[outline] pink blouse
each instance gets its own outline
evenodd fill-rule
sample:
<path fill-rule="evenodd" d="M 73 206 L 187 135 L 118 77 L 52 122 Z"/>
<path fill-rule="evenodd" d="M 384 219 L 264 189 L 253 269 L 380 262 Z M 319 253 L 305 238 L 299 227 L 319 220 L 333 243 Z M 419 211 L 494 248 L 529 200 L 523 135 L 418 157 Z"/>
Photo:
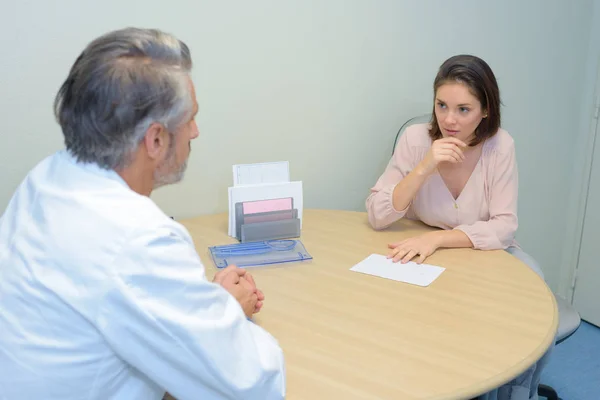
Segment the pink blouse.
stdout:
<path fill-rule="evenodd" d="M 417 219 L 428 225 L 445 229 L 458 229 L 465 233 L 471 240 L 475 248 L 484 250 L 505 249 L 511 246 L 518 246 L 514 239 L 518 224 L 517 213 L 518 177 L 514 141 L 507 131 L 500 129 L 495 135 L 484 142 L 480 159 L 459 197 L 455 200 L 437 170 L 427 178 L 408 207 L 400 211 L 393 208 L 392 195 L 395 187 L 425 156 L 431 146 L 432 141 L 428 134 L 428 124 L 411 125 L 400 138 L 394 153 L 386 169 L 375 185 L 366 201 L 369 221 L 374 229 L 384 229 L 401 218 Z"/>

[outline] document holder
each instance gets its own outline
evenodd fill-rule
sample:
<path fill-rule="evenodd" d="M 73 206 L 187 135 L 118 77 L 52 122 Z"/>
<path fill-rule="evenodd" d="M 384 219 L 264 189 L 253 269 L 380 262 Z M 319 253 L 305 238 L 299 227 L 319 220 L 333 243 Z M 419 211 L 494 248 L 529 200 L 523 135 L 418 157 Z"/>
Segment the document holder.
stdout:
<path fill-rule="evenodd" d="M 293 219 L 298 217 L 298 210 L 296 209 L 273 211 L 250 214 L 244 214 L 236 208 L 236 238 L 241 241 L 242 235 L 242 226 L 245 225 L 266 222 L 273 221 L 277 221 L 289 219 Z M 276 239 L 281 237 L 265 237 L 264 240 L 269 239 Z M 292 238 L 297 236 L 288 236 Z"/>
<path fill-rule="evenodd" d="M 241 225 L 241 235 L 240 240 L 242 243 L 277 239 L 294 238 L 300 236 L 300 219 L 296 218 L 287 219 L 272 221 L 260 222 Z"/>

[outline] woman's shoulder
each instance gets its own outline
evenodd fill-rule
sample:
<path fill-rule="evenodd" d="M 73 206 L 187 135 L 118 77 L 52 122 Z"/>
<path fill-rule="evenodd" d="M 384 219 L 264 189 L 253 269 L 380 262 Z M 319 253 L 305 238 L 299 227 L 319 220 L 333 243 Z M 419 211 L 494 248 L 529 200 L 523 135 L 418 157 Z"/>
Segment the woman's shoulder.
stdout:
<path fill-rule="evenodd" d="M 514 140 L 510 134 L 505 130 L 503 128 L 499 128 L 496 134 L 486 140 L 484 144 L 484 152 L 489 153 L 495 153 L 504 154 L 513 153 L 515 145 Z"/>
<path fill-rule="evenodd" d="M 403 135 L 407 145 L 411 147 L 421 147 L 427 148 L 431 146 L 432 141 L 429 135 L 430 123 L 420 123 L 418 124 L 414 124 L 407 127 Z"/>

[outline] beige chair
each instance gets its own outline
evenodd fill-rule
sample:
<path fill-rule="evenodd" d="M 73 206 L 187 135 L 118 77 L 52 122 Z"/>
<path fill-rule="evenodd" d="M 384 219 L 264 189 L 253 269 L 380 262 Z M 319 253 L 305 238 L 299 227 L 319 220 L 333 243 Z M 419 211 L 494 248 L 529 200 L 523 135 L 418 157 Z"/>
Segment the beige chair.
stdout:
<path fill-rule="evenodd" d="M 573 306 L 559 296 L 555 296 L 557 301 L 559 316 L 559 323 L 556 343 L 557 345 L 565 340 L 573 334 L 578 328 L 580 326 L 581 320 L 580 316 Z M 538 388 L 538 395 L 549 400 L 560 400 L 558 394 L 552 387 L 541 384 Z"/>
<path fill-rule="evenodd" d="M 429 123 L 431 120 L 431 113 L 426 113 L 428 114 L 424 114 L 417 116 L 413 117 L 405 122 L 400 128 L 396 135 L 394 143 L 392 149 L 392 154 L 393 156 L 399 137 L 405 132 L 406 128 L 412 125 L 422 123 Z"/>

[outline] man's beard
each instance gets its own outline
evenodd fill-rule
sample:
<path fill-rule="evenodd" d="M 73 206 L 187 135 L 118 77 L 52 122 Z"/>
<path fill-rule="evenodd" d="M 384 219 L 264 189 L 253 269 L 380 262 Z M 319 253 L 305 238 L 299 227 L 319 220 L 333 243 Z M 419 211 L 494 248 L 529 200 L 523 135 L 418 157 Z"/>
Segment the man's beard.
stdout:
<path fill-rule="evenodd" d="M 181 165 L 176 165 L 176 160 L 175 151 L 173 151 L 159 167 L 155 170 L 154 175 L 154 189 L 167 185 L 176 183 L 182 180 L 187 166 L 187 159 Z"/>

